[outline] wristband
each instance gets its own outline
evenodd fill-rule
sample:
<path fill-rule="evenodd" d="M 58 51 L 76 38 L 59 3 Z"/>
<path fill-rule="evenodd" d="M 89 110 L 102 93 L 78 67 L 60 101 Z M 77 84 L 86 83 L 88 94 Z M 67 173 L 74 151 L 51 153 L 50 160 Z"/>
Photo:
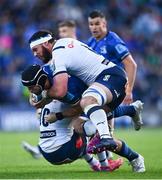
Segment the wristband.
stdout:
<path fill-rule="evenodd" d="M 57 120 L 61 120 L 64 119 L 63 113 L 61 112 L 57 112 L 59 113 L 55 113 Z"/>

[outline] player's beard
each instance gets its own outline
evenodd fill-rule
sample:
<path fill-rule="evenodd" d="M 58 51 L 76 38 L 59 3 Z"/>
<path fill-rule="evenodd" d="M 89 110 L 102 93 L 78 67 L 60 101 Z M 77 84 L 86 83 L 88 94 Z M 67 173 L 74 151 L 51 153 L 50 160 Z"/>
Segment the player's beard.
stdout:
<path fill-rule="evenodd" d="M 43 57 L 42 61 L 43 59 L 43 63 L 45 63 L 45 64 L 49 62 L 52 58 L 52 53 L 51 53 L 44 47 L 42 47 Z"/>

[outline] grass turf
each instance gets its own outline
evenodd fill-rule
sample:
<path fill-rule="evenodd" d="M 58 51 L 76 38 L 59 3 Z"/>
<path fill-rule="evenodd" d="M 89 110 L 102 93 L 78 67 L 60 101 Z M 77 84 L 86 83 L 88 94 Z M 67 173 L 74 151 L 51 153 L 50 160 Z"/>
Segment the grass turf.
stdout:
<path fill-rule="evenodd" d="M 7 179 L 62 179 L 161 179 L 162 177 L 162 139 L 162 129 L 142 129 L 141 131 L 137 132 L 131 129 L 127 130 L 116 130 L 116 136 L 126 141 L 128 145 L 138 152 L 142 154 L 145 158 L 145 163 L 147 171 L 141 174 L 131 172 L 131 166 L 128 166 L 127 159 L 121 168 L 116 171 L 111 173 L 107 172 L 93 172 L 89 167 L 84 160 L 78 160 L 73 163 L 59 166 L 55 166 L 51 165 L 43 159 L 37 160 L 34 159 L 22 149 L 20 145 L 22 140 L 25 140 L 34 145 L 38 144 L 37 143 L 38 137 L 38 132 L 18 133 L 13 132 L 9 133 L 3 132 L 0 133 L 0 178 Z"/>

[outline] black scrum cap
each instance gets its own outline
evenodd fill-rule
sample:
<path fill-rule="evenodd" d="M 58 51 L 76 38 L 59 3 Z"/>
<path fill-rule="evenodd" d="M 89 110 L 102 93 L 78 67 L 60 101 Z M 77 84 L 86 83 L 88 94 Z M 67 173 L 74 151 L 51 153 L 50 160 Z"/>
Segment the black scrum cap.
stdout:
<path fill-rule="evenodd" d="M 21 77 L 21 81 L 23 85 L 29 87 L 27 86 L 37 85 L 41 86 L 42 90 L 44 90 L 44 86 L 47 78 L 47 73 L 44 71 L 43 70 L 40 65 L 35 64 L 35 65 L 28 66 L 22 73 Z"/>

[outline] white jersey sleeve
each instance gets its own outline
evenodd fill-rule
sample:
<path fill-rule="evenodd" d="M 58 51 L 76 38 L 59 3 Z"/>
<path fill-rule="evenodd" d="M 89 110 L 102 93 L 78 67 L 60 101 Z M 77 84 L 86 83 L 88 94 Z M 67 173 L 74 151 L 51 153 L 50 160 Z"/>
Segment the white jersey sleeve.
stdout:
<path fill-rule="evenodd" d="M 40 132 L 39 145 L 44 152 L 49 153 L 55 151 L 59 148 L 64 144 L 70 140 L 73 134 L 73 129 L 70 124 L 71 120 L 67 118 L 60 121 L 56 121 L 55 123 L 47 123 L 44 118 L 45 115 L 50 113 L 53 112 L 60 112 L 64 110 L 69 105 L 64 105 L 66 104 L 59 102 L 61 101 L 54 100 L 43 108 L 41 113 L 40 124 Z"/>
<path fill-rule="evenodd" d="M 57 41 L 53 48 L 52 61 L 55 67 L 54 75 L 58 74 L 59 73 L 66 72 L 71 75 L 77 76 L 79 78 L 88 85 L 94 82 L 96 78 L 102 71 L 111 67 L 115 66 L 116 65 L 110 62 L 108 66 L 101 63 L 106 59 L 102 56 L 98 54 L 91 49 L 85 44 L 81 42 L 74 39 L 69 38 L 65 38 Z"/>

